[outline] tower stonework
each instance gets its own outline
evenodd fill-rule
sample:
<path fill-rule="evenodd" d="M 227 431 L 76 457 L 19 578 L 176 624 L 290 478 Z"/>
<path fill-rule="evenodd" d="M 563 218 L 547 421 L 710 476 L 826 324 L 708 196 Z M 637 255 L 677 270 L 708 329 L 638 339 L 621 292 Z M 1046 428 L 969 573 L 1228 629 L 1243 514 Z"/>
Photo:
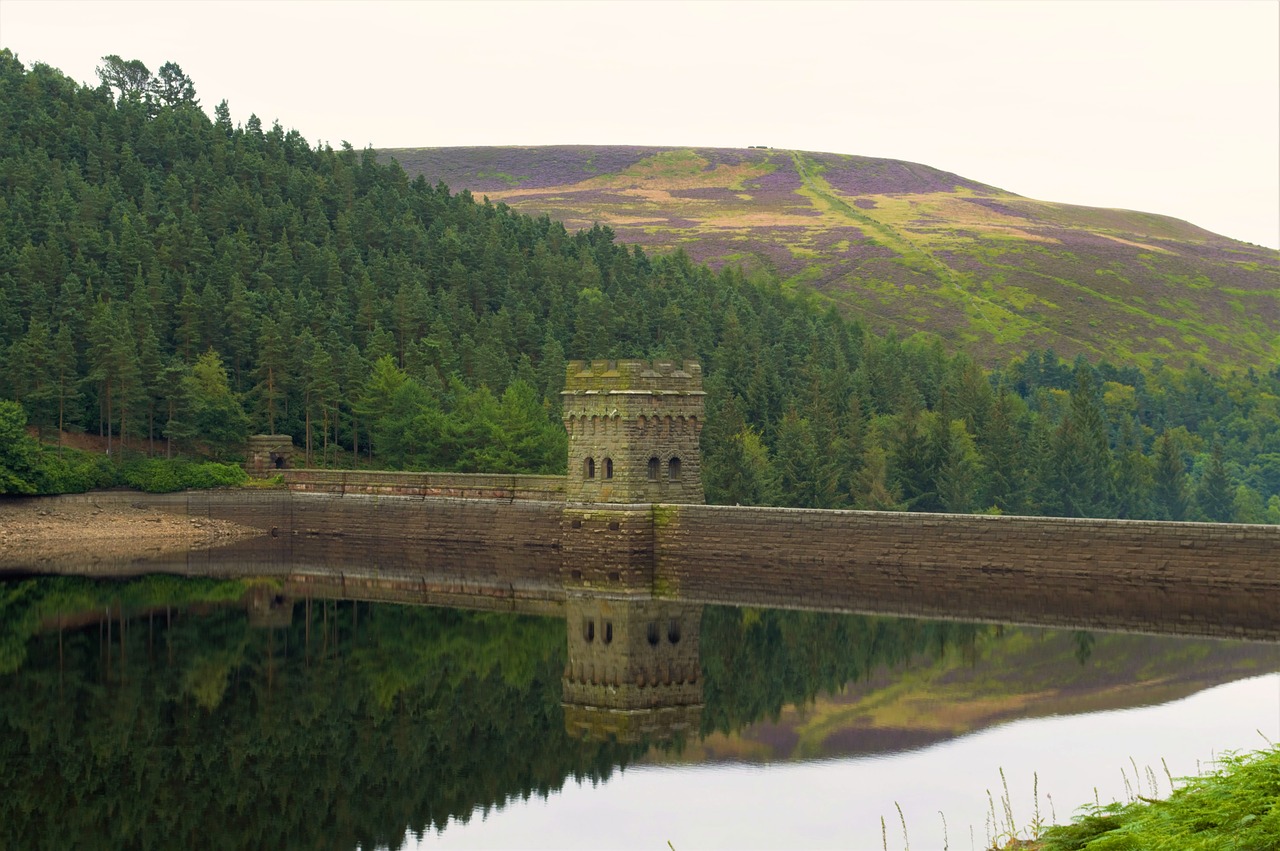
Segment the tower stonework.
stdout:
<path fill-rule="evenodd" d="M 705 395 L 700 364 L 693 361 L 594 360 L 569 362 L 562 400 L 563 416 L 569 443 L 567 498 L 569 502 L 634 504 L 641 503 L 702 504 L 705 499 L 701 480 L 699 435 L 703 423 Z"/>

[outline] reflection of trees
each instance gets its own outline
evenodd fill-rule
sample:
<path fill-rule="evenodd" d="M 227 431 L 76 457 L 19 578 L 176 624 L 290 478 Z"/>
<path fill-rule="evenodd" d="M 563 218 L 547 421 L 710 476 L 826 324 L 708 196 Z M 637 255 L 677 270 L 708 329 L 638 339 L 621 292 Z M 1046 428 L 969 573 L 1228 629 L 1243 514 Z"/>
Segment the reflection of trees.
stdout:
<path fill-rule="evenodd" d="M 202 615 L 146 616 L 114 622 L 109 644 L 104 623 L 44 632 L 27 641 L 25 665 L 0 680 L 0 801 L 0 847 L 90 847 L 191 846 L 262 847 L 401 845 L 407 832 L 433 829 L 516 795 L 549 794 L 571 777 L 603 778 L 631 759 L 636 749 L 567 738 L 560 706 L 560 676 L 565 657 L 564 627 L 556 620 L 395 606 L 303 601 L 288 629 L 252 629 L 242 609 L 210 609 Z"/>
<path fill-rule="evenodd" d="M 921 653 L 939 657 L 953 647 L 971 655 L 976 637 L 990 628 L 979 625 L 793 611 L 706 607 L 702 620 L 702 662 L 705 680 L 702 733 L 735 731 L 762 718 L 777 719 L 784 706 L 812 701 L 820 693 L 837 691 L 847 683 L 860 680 L 879 668 L 904 666 Z"/>
<path fill-rule="evenodd" d="M 150 578 L 122 584 L 55 578 L 0 584 L 0 633 L 22 656 L 0 680 L 0 847 L 133 847 L 151 844 L 242 847 L 401 845 L 407 833 L 435 829 L 516 796 L 549 795 L 571 777 L 604 779 L 647 747 L 567 735 L 561 680 L 568 660 L 565 626 L 557 619 L 402 606 L 316 600 L 283 601 L 271 585 Z M 912 657 L 970 648 L 981 627 L 795 612 L 708 607 L 701 617 L 702 732 L 733 730 Z M 646 628 L 659 613 L 665 630 L 682 607 L 654 601 L 650 609 L 586 609 L 602 631 L 613 625 L 617 647 L 649 651 Z M 644 669 L 647 679 L 682 681 L 674 655 Z M 681 613 L 682 647 L 698 640 L 696 611 Z M 608 657 L 581 656 L 611 676 Z"/>

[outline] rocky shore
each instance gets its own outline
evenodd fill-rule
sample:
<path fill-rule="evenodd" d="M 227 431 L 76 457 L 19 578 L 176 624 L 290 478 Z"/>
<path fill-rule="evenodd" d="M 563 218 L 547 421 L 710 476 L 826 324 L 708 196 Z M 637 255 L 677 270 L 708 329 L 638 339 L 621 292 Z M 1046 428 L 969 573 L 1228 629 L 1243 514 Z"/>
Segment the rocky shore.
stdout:
<path fill-rule="evenodd" d="M 65 497 L 0 499 L 0 570 L 40 569 L 42 565 L 80 561 L 87 565 L 103 561 L 147 557 L 219 546 L 241 538 L 262 534 L 259 530 L 228 521 L 168 512 L 143 504 L 86 495 L 74 499 Z"/>

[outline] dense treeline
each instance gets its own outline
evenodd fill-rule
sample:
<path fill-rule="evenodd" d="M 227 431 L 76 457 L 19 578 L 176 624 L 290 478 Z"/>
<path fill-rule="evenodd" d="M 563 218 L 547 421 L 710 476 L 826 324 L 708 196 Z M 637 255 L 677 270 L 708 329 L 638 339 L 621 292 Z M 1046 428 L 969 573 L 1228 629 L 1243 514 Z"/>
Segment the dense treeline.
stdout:
<path fill-rule="evenodd" d="M 372 152 L 311 146 L 295 131 L 263 127 L 256 116 L 233 128 L 225 102 L 209 118 L 197 105 L 194 87 L 171 62 L 154 81 L 143 67 L 108 56 L 100 88 L 82 87 L 45 65 L 26 70 L 9 52 L 0 52 L 0 346 L 6 361 L 0 394 L 21 402 L 31 423 L 48 436 L 70 427 L 100 433 L 127 453 L 201 452 L 233 458 L 249 430 L 291 433 L 313 464 L 475 471 L 563 472 L 565 453 L 557 406 L 567 357 L 696 357 L 706 365 L 709 415 L 704 438 L 706 491 L 711 501 L 836 507 L 1280 522 L 1280 369 L 1218 377 L 1198 368 L 1139 370 L 1033 353 L 991 373 L 932 340 L 883 338 L 771 283 L 694 265 L 680 254 L 656 259 L 615 243 L 606 227 L 569 235 L 557 222 L 523 216 L 377 164 Z"/>

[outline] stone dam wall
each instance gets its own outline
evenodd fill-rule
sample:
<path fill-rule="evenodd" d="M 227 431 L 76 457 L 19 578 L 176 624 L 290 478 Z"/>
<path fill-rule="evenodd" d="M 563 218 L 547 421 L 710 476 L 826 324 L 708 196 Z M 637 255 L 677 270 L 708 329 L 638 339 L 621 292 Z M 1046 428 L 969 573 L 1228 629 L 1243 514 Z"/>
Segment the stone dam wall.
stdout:
<path fill-rule="evenodd" d="M 123 492 L 60 499 L 96 499 L 102 506 L 143 504 L 182 514 L 236 520 L 263 533 L 227 547 L 196 552 L 165 563 L 130 560 L 127 572 L 166 570 L 206 575 L 309 570 L 337 572 L 376 597 L 379 580 L 420 582 L 422 599 L 560 600 L 575 590 L 621 596 L 654 596 L 697 603 L 793 608 L 1044 625 L 1280 640 L 1280 527 L 1182 523 L 827 511 L 692 505 L 605 505 L 500 497 L 489 499 L 295 490 L 253 491 L 234 490 L 154 496 Z"/>
<path fill-rule="evenodd" d="M 777 606 L 780 598 L 793 607 L 955 618 L 957 611 L 974 620 L 1020 621 L 1037 624 L 1260 638 L 1273 638 L 1280 627 L 1280 527 L 1189 523 L 804 510 L 707 506 L 659 506 L 655 508 L 655 587 L 664 593 L 702 602 Z"/>
<path fill-rule="evenodd" d="M 567 477 L 482 473 L 472 474 L 448 473 L 354 471 L 303 469 L 282 471 L 281 475 L 289 491 L 322 494 L 436 497 L 517 501 L 564 501 Z"/>

